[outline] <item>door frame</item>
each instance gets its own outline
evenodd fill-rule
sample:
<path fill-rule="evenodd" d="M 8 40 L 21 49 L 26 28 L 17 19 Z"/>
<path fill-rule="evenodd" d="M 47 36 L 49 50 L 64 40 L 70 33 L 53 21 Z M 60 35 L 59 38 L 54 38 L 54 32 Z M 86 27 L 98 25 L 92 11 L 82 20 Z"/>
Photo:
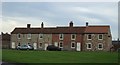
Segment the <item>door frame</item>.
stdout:
<path fill-rule="evenodd" d="M 49 43 L 45 43 L 44 50 L 47 50 L 48 44 Z"/>
<path fill-rule="evenodd" d="M 16 45 L 15 47 L 15 42 L 12 42 L 11 44 L 11 48 L 15 49 Z"/>
<path fill-rule="evenodd" d="M 33 43 L 34 50 L 38 49 L 37 48 L 37 43 Z"/>
<path fill-rule="evenodd" d="M 81 51 L 81 43 L 79 42 L 77 42 L 76 51 Z"/>
<path fill-rule="evenodd" d="M 58 47 L 58 42 L 54 42 L 54 46 Z"/>

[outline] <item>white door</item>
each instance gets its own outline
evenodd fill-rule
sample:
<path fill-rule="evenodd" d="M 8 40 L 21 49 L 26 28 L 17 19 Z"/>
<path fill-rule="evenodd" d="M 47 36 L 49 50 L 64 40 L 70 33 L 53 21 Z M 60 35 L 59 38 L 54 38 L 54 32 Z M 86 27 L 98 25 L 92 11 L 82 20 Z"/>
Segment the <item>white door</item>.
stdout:
<path fill-rule="evenodd" d="M 45 44 L 45 46 L 44 50 L 47 50 L 48 44 Z"/>
<path fill-rule="evenodd" d="M 15 42 L 12 42 L 11 48 L 12 47 L 14 50 L 15 48 Z"/>
<path fill-rule="evenodd" d="M 78 42 L 77 45 L 76 51 L 77 49 L 77 51 L 81 51 L 81 43 Z"/>
<path fill-rule="evenodd" d="M 36 51 L 37 48 L 37 43 L 34 43 L 33 46 Z"/>
<path fill-rule="evenodd" d="M 58 43 L 56 42 L 53 44 L 57 47 L 58 47 Z"/>

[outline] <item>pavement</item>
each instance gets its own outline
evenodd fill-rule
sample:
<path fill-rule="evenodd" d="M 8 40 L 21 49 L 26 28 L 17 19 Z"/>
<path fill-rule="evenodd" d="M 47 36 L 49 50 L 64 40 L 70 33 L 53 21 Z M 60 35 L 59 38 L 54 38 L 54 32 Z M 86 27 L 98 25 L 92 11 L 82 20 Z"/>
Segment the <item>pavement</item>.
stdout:
<path fill-rule="evenodd" d="M 15 63 L 14 63 L 2 62 L 0 62 L 1 65 L 19 65 Z"/>

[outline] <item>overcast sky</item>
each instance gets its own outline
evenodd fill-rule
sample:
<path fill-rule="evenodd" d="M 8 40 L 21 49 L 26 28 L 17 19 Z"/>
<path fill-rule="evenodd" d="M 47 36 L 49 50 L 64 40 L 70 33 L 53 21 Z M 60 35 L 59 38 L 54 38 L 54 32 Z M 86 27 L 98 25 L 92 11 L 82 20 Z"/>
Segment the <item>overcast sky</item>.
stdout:
<path fill-rule="evenodd" d="M 45 27 L 62 26 L 68 26 L 69 22 L 72 21 L 73 21 L 75 26 L 85 26 L 85 22 L 88 21 L 89 23 L 89 25 L 110 25 L 113 39 L 117 39 L 118 35 L 118 6 L 117 2 L 100 2 L 102 3 L 96 2 L 3 2 L 2 5 L 2 24 L 0 24 L 1 27 L 2 25 L 2 30 L 0 27 L 0 31 L 5 32 L 9 32 L 9 33 L 16 27 L 26 27 L 26 24 L 30 23 L 33 27 L 40 27 L 41 22 L 44 22 Z"/>

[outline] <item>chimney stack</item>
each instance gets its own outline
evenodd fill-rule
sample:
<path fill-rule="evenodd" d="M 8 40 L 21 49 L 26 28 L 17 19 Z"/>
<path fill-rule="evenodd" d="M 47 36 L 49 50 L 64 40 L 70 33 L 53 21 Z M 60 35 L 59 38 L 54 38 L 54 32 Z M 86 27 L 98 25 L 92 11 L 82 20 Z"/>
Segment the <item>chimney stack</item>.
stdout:
<path fill-rule="evenodd" d="M 41 28 L 45 27 L 44 26 L 43 22 L 42 21 Z"/>
<path fill-rule="evenodd" d="M 73 22 L 72 20 L 69 24 L 70 27 L 73 27 Z"/>
<path fill-rule="evenodd" d="M 2 35 L 5 33 L 1 32 L 1 36 Z"/>
<path fill-rule="evenodd" d="M 30 25 L 32 24 L 27 24 L 27 28 L 30 28 Z"/>
<path fill-rule="evenodd" d="M 88 22 L 86 22 L 86 26 L 88 26 Z"/>

